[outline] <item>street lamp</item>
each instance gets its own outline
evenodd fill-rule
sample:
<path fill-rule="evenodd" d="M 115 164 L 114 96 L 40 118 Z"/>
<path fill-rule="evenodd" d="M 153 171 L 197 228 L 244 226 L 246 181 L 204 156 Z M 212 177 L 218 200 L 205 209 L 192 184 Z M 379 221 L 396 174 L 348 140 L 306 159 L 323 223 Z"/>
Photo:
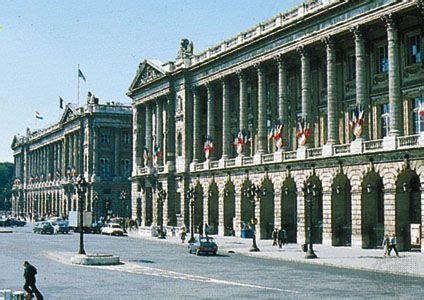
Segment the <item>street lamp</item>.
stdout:
<path fill-rule="evenodd" d="M 253 252 L 257 252 L 261 250 L 257 247 L 256 240 L 256 230 L 255 225 L 256 227 L 257 220 L 255 217 L 256 197 L 260 197 L 260 191 L 259 189 L 256 185 L 252 184 L 249 186 L 243 191 L 244 195 L 252 205 L 252 216 L 251 221 L 253 234 L 252 235 L 252 246 L 250 250 L 248 251 Z"/>
<path fill-rule="evenodd" d="M 195 188 L 191 187 L 188 191 L 188 198 L 190 202 L 190 212 L 191 210 L 190 217 L 190 238 L 188 242 L 188 243 L 192 243 L 195 241 L 194 236 L 194 211 L 195 199 L 196 193 Z"/>
<path fill-rule="evenodd" d="M 120 195 L 121 203 L 121 204 L 125 209 L 125 213 L 123 213 L 123 216 L 126 216 L 127 215 L 128 207 L 126 203 L 127 193 L 124 191 L 122 191 Z"/>
<path fill-rule="evenodd" d="M 98 192 L 94 192 L 93 195 L 92 211 L 95 219 L 96 219 L 97 222 L 98 220 L 98 207 L 97 209 L 98 204 L 99 196 Z"/>
<path fill-rule="evenodd" d="M 76 187 L 78 195 L 79 201 L 79 225 L 80 237 L 79 250 L 78 254 L 83 254 L 85 255 L 86 253 L 84 249 L 83 230 L 83 200 L 87 191 L 87 188 L 88 184 L 85 179 L 83 175 L 80 175 L 77 179 L 76 183 Z"/>
<path fill-rule="evenodd" d="M 309 212 L 308 233 L 309 245 L 308 254 L 304 257 L 308 259 L 317 258 L 317 256 L 314 252 L 313 250 L 312 233 L 313 223 L 312 225 L 313 220 L 312 215 L 312 206 L 317 192 L 316 188 L 317 189 L 316 185 L 309 181 L 307 184 L 306 189 L 306 195 L 305 200 L 308 205 Z"/>
<path fill-rule="evenodd" d="M 157 202 L 160 207 L 160 212 L 159 216 L 160 216 L 159 220 L 158 220 L 160 228 L 160 232 L 158 236 L 158 239 L 165 239 L 165 235 L 163 229 L 163 207 L 166 196 L 167 195 L 165 189 L 164 191 L 160 185 L 157 191 Z"/>

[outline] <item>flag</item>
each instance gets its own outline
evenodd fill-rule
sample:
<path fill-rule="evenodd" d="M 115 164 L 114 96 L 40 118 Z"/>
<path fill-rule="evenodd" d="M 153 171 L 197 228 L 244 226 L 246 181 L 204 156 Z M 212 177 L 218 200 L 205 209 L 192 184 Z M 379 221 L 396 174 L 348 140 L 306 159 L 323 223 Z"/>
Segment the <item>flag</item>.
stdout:
<path fill-rule="evenodd" d="M 59 106 L 62 110 L 63 109 L 63 105 L 64 101 L 63 98 L 59 97 Z"/>
<path fill-rule="evenodd" d="M 78 77 L 83 79 L 84 81 L 85 82 L 86 82 L 86 78 L 85 77 L 80 69 L 78 69 Z"/>
<path fill-rule="evenodd" d="M 43 117 L 40 113 L 36 111 L 35 114 L 36 119 L 43 119 Z"/>
<path fill-rule="evenodd" d="M 424 115 L 424 107 L 422 103 L 420 102 L 418 111 L 419 117 L 423 117 Z"/>

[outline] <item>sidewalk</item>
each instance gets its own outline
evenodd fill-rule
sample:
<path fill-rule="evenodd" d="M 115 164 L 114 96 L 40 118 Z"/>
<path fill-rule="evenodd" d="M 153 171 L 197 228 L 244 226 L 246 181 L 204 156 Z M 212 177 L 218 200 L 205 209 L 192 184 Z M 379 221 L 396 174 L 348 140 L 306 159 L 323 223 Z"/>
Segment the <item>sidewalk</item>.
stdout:
<path fill-rule="evenodd" d="M 319 259 L 304 259 L 305 253 L 301 251 L 300 245 L 294 244 L 286 245 L 281 249 L 272 245 L 272 240 L 257 240 L 257 244 L 261 251 L 259 252 L 248 252 L 252 243 L 252 239 L 244 239 L 237 237 L 223 237 L 213 236 L 219 248 L 218 252 L 227 253 L 230 251 L 240 254 L 265 259 L 272 259 L 286 261 L 292 261 L 345 268 L 412 276 L 424 277 L 424 254 L 420 252 L 399 252 L 399 259 L 392 251 L 392 256 L 384 258 L 382 249 L 362 249 L 347 247 L 334 247 L 319 245 L 314 245 L 314 250 Z M 136 231 L 129 231 L 128 236 L 134 238 L 144 239 L 176 244 L 187 247 L 187 241 L 190 236 L 188 235 L 186 239 L 186 243 L 182 244 L 179 236 L 169 236 L 164 240 L 160 240 L 155 237 L 140 234 Z"/>

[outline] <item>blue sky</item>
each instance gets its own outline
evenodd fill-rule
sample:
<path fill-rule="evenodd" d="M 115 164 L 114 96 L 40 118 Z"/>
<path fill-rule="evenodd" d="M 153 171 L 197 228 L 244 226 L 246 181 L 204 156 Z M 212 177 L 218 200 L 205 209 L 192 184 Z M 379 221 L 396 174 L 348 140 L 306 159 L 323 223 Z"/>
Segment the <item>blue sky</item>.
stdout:
<path fill-rule="evenodd" d="M 66 101 L 76 103 L 77 93 L 77 67 L 78 63 L 87 80 L 86 84 L 81 82 L 80 97 L 83 101 L 89 90 L 99 97 L 101 102 L 112 101 L 131 103 L 125 94 L 132 80 L 138 65 L 144 58 L 154 58 L 163 61 L 175 60 L 181 38 L 187 38 L 194 42 L 194 52 L 198 53 L 215 44 L 279 13 L 298 5 L 303 1 L 249 0 L 216 0 L 192 1 L 184 0 L 102 1 L 37 1 L 1 1 L 0 9 L 0 161 L 12 161 L 13 154 L 10 147 L 13 136 L 17 133 L 24 133 L 27 127 L 43 127 L 59 120 L 61 113 L 58 105 L 60 96 Z M 35 123 L 35 111 L 40 111 L 44 119 Z"/>

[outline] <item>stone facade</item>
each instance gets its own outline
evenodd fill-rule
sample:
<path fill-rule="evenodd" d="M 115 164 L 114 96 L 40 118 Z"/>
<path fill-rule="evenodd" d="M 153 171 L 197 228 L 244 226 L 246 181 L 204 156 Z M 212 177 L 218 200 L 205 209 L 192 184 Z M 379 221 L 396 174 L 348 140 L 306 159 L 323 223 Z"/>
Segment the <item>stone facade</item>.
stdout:
<path fill-rule="evenodd" d="M 327 0 L 323 1 L 309 1 L 222 42 L 198 54 L 192 53 L 193 46 L 183 39 L 177 60 L 166 63 L 146 59 L 140 66 L 127 94 L 133 101 L 133 119 L 134 141 L 132 183 L 133 216 L 147 226 L 158 223 L 157 190 L 161 187 L 167 190 L 163 222 L 168 225 L 189 226 L 189 209 L 188 188 L 195 188 L 194 224 L 207 223 L 212 231 L 222 235 L 240 234 L 253 217 L 252 206 L 244 191 L 253 183 L 259 187 L 255 216 L 258 221 L 257 234 L 260 238 L 269 238 L 273 227 L 286 227 L 291 242 L 304 243 L 308 225 L 308 202 L 312 202 L 313 236 L 315 242 L 337 246 L 348 245 L 369 248 L 379 247 L 384 234 L 396 233 L 401 250 L 421 245 L 419 240 L 411 241 L 412 227 L 422 225 L 424 220 L 422 195 L 424 142 L 422 133 L 424 77 L 422 52 L 423 40 L 423 1 L 349 1 Z M 282 144 L 275 135 L 268 137 L 269 130 L 279 128 Z M 159 145 L 163 155 L 158 161 L 151 160 Z M 231 146 L 236 140 L 241 146 L 237 151 Z M 309 181 L 313 189 L 306 192 Z M 283 123 L 283 128 L 270 126 Z"/>
<path fill-rule="evenodd" d="M 13 211 L 21 213 L 31 213 L 41 215 L 67 215 L 69 211 L 74 211 L 78 209 L 78 203 L 74 185 L 77 176 L 82 173 L 89 184 L 84 208 L 93 212 L 94 218 L 104 217 L 113 214 L 123 217 L 130 216 L 130 184 L 128 178 L 131 174 L 132 144 L 131 124 L 132 122 L 131 107 L 116 103 L 99 104 L 98 99 L 92 95 L 87 98 L 87 105 L 82 107 L 75 107 L 69 104 L 65 107 L 59 122 L 49 127 L 33 132 L 28 129 L 25 136 L 15 136 L 12 145 L 14 153 L 16 179 L 13 188 Z"/>

